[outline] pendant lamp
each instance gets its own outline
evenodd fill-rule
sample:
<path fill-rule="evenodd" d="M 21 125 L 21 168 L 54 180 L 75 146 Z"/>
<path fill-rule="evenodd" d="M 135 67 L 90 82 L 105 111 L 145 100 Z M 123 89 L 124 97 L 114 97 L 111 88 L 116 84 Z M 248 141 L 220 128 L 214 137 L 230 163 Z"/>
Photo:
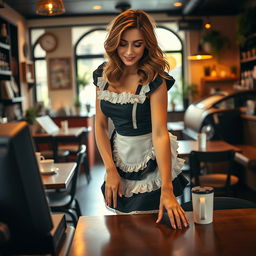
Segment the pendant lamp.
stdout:
<path fill-rule="evenodd" d="M 59 15 L 65 13 L 65 9 L 62 0 L 38 0 L 36 11 L 37 14 L 39 15 L 48 16 L 52 16 Z"/>
<path fill-rule="evenodd" d="M 189 56 L 188 55 L 188 60 L 205 60 L 213 58 L 213 56 L 205 51 L 203 49 L 201 44 L 199 44 L 198 47 L 198 49 L 196 53 Z"/>

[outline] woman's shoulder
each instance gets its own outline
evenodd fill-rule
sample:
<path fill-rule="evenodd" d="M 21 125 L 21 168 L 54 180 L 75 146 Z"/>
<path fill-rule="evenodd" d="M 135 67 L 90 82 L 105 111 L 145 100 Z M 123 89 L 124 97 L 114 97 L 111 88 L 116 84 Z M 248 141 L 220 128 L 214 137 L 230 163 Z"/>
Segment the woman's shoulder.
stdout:
<path fill-rule="evenodd" d="M 105 61 L 104 63 L 100 64 L 102 65 L 99 65 L 97 69 L 93 71 L 93 81 L 94 85 L 98 86 L 98 79 L 103 76 L 104 67 L 106 63 Z"/>
<path fill-rule="evenodd" d="M 175 79 L 166 72 L 164 74 L 165 77 L 158 75 L 153 81 L 148 84 L 148 92 L 147 90 L 146 95 L 150 95 L 152 93 L 158 88 L 162 85 L 163 81 L 167 82 L 166 83 L 167 89 L 168 90 L 172 87 L 175 82 Z"/>

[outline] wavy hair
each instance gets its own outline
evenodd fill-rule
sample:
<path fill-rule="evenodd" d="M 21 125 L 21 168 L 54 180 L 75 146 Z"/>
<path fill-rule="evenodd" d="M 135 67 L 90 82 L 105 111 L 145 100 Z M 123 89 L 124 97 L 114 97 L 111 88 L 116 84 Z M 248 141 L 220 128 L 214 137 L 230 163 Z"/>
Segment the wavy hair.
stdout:
<path fill-rule="evenodd" d="M 124 65 L 118 55 L 117 51 L 123 32 L 129 29 L 135 28 L 139 29 L 143 36 L 145 41 L 145 48 L 144 53 L 142 57 L 138 63 L 138 74 L 140 75 L 142 84 L 146 84 L 152 81 L 159 75 L 164 78 L 168 78 L 164 71 L 170 69 L 168 62 L 165 60 L 163 52 L 158 45 L 157 39 L 154 31 L 155 27 L 155 24 L 151 17 L 143 11 L 139 10 L 127 10 L 116 17 L 112 22 L 109 27 L 108 36 L 104 43 L 106 54 L 108 61 L 105 65 L 104 70 L 104 76 L 109 83 L 117 84 L 120 79 L 124 69 Z"/>

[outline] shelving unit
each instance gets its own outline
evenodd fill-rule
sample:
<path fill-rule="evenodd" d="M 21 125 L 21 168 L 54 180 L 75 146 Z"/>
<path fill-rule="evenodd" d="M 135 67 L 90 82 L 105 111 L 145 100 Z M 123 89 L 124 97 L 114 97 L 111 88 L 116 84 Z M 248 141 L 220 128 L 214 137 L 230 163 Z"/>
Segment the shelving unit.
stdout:
<path fill-rule="evenodd" d="M 30 84 L 33 84 L 35 81 L 34 66 L 32 61 L 25 61 L 27 62 L 22 62 L 21 65 L 22 76 L 21 78 L 22 82 Z"/>
<path fill-rule="evenodd" d="M 210 94 L 211 90 L 213 89 L 217 90 L 219 89 L 223 91 L 228 91 L 233 90 L 233 86 L 236 82 L 238 79 L 239 78 L 234 76 L 230 77 L 212 77 L 208 76 L 210 77 L 203 77 L 201 80 L 201 91 L 200 89 L 201 95 L 199 96 L 203 97 Z"/>
<path fill-rule="evenodd" d="M 255 86 L 256 86 L 255 82 L 253 78 L 253 73 L 256 73 L 256 34 L 253 34 L 248 37 L 244 45 L 240 50 L 241 54 L 240 55 L 240 70 L 241 75 L 240 82 L 242 87 L 249 89 L 256 89 Z"/>
<path fill-rule="evenodd" d="M 16 120 L 22 118 L 22 101 L 20 85 L 19 69 L 18 40 L 18 31 L 17 26 L 13 24 L 7 20 L 0 17 L 0 30 L 4 26 L 6 29 L 7 34 L 7 38 L 0 36 L 0 116 L 7 117 L 9 121 Z"/>

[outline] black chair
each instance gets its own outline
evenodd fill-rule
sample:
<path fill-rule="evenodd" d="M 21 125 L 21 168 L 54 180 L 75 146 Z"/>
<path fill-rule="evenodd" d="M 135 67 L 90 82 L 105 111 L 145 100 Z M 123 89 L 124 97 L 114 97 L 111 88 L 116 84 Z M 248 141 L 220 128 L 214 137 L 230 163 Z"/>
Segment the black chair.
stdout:
<path fill-rule="evenodd" d="M 231 189 L 235 189 L 235 185 L 238 185 L 239 179 L 237 176 L 233 175 L 232 171 L 234 162 L 234 158 L 235 152 L 232 150 L 226 150 L 228 151 L 210 152 L 192 151 L 189 157 L 190 173 L 192 186 L 209 186 L 214 188 L 215 194 L 221 196 L 225 195 L 225 196 L 229 195 Z"/>
<path fill-rule="evenodd" d="M 68 214 L 71 218 L 74 225 L 75 226 L 76 226 L 78 218 L 81 216 L 81 212 L 78 200 L 75 198 L 76 192 L 77 182 L 81 165 L 83 163 L 85 155 L 86 150 L 86 146 L 81 144 L 79 152 L 77 154 L 77 159 L 76 161 L 77 165 L 75 169 L 74 174 L 72 178 L 71 183 L 67 190 L 63 191 L 48 192 L 47 195 L 48 202 L 52 212 L 63 212 Z"/>
<path fill-rule="evenodd" d="M 60 143 L 58 146 L 58 150 L 61 151 L 68 151 L 69 153 L 68 157 L 67 158 L 68 160 L 71 159 L 71 162 L 75 156 L 76 158 L 76 156 L 79 151 L 80 147 L 83 144 L 87 144 L 88 146 L 87 140 L 88 134 L 91 130 L 91 128 L 89 128 L 81 134 L 78 139 L 78 143 L 71 142 L 70 144 L 67 140 L 65 143 Z M 89 183 L 91 179 L 90 169 L 89 164 L 88 153 L 87 146 L 85 149 L 85 153 L 84 160 L 82 164 L 87 181 Z"/>
<path fill-rule="evenodd" d="M 41 155 L 45 157 L 43 158 L 50 159 L 54 159 L 55 162 L 58 162 L 67 161 L 68 157 L 70 154 L 70 152 L 66 149 L 59 149 L 57 148 L 57 144 L 54 138 L 50 135 L 45 135 L 43 136 L 34 136 L 33 138 L 36 150 L 37 151 L 41 152 Z"/>
<path fill-rule="evenodd" d="M 214 197 L 214 210 L 234 209 L 239 209 L 256 208 L 256 203 L 243 199 L 231 197 Z M 184 211 L 192 211 L 193 209 L 191 200 L 181 205 Z"/>

